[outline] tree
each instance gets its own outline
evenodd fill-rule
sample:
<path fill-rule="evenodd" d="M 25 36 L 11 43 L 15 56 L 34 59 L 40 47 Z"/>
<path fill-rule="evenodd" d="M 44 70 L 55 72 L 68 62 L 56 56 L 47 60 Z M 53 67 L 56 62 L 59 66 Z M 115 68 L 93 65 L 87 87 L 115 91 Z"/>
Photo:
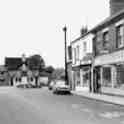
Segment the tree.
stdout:
<path fill-rule="evenodd" d="M 45 63 L 43 59 L 40 55 L 36 54 L 31 56 L 28 58 L 28 67 L 32 70 L 39 70 L 45 67 Z"/>

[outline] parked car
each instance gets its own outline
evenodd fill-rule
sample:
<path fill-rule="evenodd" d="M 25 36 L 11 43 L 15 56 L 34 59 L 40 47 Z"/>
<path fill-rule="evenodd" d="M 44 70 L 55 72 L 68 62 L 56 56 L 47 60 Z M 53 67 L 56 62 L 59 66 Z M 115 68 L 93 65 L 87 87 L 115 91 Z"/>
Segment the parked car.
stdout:
<path fill-rule="evenodd" d="M 66 82 L 63 80 L 57 80 L 56 79 L 55 84 L 53 87 L 53 93 L 55 94 L 62 93 L 66 93 L 70 94 L 70 88 L 67 84 L 66 86 Z"/>

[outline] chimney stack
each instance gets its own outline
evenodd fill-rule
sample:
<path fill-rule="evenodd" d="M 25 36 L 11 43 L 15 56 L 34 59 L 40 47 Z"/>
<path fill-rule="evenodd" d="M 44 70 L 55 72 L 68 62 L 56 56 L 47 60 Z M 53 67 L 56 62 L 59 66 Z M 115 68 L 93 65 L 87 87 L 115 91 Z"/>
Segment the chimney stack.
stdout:
<path fill-rule="evenodd" d="M 123 9 L 124 9 L 124 0 L 110 0 L 110 14 L 111 16 L 117 13 Z"/>

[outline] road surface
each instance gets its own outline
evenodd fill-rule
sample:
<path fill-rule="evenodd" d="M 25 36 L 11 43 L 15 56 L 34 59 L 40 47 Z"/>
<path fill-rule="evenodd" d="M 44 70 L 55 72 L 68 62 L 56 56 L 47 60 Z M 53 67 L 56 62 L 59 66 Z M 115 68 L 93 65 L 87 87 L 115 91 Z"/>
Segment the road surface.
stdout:
<path fill-rule="evenodd" d="M 22 89 L 5 87 L 1 87 L 0 90 L 0 124 L 124 124 L 124 107 L 116 105 L 106 103 L 88 99 L 84 98 L 80 96 L 72 95 L 56 95 L 52 94 L 52 92 L 45 88 L 37 89 Z"/>

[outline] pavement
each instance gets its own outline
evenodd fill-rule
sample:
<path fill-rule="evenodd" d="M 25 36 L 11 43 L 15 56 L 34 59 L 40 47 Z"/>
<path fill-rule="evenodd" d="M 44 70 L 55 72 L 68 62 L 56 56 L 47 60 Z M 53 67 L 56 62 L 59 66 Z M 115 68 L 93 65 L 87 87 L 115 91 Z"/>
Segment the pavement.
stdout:
<path fill-rule="evenodd" d="M 92 99 L 105 102 L 114 104 L 124 106 L 124 96 L 120 96 L 107 94 L 97 93 L 91 93 L 88 91 L 84 91 L 86 90 L 82 91 L 71 91 L 71 93 L 77 95 L 91 99 Z"/>
<path fill-rule="evenodd" d="M 86 97 L 83 97 L 79 95 L 62 95 L 58 94 L 58 95 L 52 93 L 52 91 L 49 91 L 48 88 L 31 89 L 27 89 L 12 87 L 0 87 L 0 124 L 106 124 L 124 124 L 124 107 L 100 101 L 93 100 Z"/>

